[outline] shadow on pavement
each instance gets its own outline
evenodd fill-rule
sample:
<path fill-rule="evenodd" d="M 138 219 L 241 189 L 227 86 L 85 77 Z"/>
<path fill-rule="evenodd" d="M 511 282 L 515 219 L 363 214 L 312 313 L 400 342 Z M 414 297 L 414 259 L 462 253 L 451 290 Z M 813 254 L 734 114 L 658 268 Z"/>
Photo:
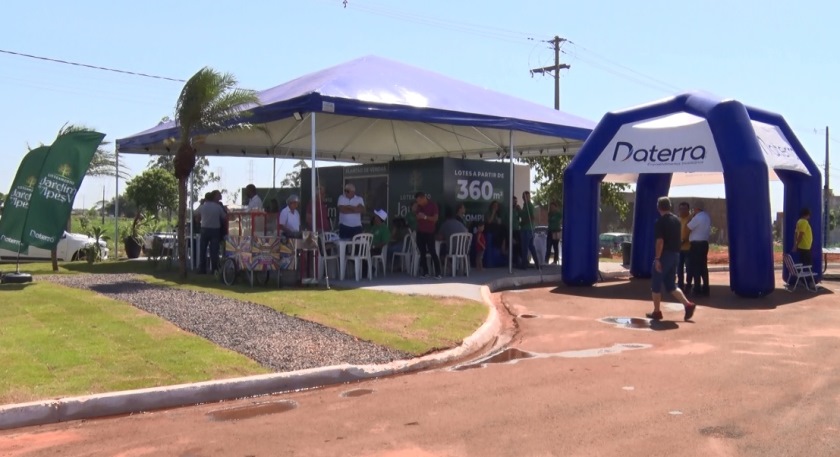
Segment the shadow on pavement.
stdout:
<path fill-rule="evenodd" d="M 792 292 L 785 290 L 780 278 L 776 278 L 777 287 L 774 292 L 766 296 L 758 298 L 744 298 L 733 293 L 728 284 L 719 284 L 710 286 L 710 296 L 700 296 L 688 295 L 689 299 L 703 307 L 731 310 L 767 310 L 816 298 L 835 295 L 833 291 L 823 288 L 816 292 L 807 291 L 802 288 Z M 590 287 L 574 287 L 563 284 L 551 290 L 553 294 L 605 299 L 650 300 L 650 279 L 633 279 L 631 280 L 612 280 L 598 283 Z M 669 300 L 669 294 L 663 293 L 663 300 Z"/>

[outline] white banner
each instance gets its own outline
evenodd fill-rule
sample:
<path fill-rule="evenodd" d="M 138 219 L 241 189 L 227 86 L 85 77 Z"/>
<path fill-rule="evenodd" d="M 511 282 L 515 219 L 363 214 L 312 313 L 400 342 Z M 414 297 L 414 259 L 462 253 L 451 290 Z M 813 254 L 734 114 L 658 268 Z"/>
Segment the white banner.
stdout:
<path fill-rule="evenodd" d="M 623 125 L 587 172 L 587 174 L 667 173 L 694 172 L 723 172 L 718 152 L 710 129 L 705 119 L 687 113 L 681 112 L 657 118 Z"/>
<path fill-rule="evenodd" d="M 757 141 L 763 153 L 769 168 L 789 170 L 796 171 L 810 175 L 803 162 L 800 160 L 780 129 L 776 126 L 755 121 L 751 121 L 756 134 Z"/>

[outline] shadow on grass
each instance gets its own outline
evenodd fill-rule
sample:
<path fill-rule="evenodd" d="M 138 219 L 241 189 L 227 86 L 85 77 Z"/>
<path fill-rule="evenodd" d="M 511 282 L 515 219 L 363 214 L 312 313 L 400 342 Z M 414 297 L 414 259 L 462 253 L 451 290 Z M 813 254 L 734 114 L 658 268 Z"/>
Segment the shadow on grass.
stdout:
<path fill-rule="evenodd" d="M 787 292 L 777 280 L 777 287 L 774 292 L 766 296 L 758 298 L 747 298 L 738 296 L 731 291 L 728 284 L 710 286 L 710 297 L 689 295 L 689 299 L 700 306 L 728 310 L 770 310 L 778 307 L 797 303 L 808 300 L 823 300 L 830 301 L 835 300 L 833 292 L 824 288 L 816 293 L 801 289 L 794 292 Z M 650 280 L 641 278 L 628 280 L 614 280 L 602 282 L 590 287 L 575 287 L 562 284 L 550 291 L 554 294 L 602 299 L 650 300 Z M 663 300 L 670 300 L 674 298 L 667 293 L 663 293 Z"/>

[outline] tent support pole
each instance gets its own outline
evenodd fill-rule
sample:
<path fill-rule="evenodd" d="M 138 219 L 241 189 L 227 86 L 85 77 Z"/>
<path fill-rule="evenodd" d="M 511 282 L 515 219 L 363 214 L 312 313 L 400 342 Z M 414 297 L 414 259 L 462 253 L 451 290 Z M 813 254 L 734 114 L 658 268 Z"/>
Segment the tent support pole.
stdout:
<path fill-rule="evenodd" d="M 119 235 L 119 165 L 119 150 L 115 148 L 115 205 L 114 209 L 115 227 L 115 235 L 114 239 L 115 243 L 115 249 L 113 255 L 115 260 L 118 260 L 118 252 L 119 244 L 121 241 Z"/>
<path fill-rule="evenodd" d="M 510 176 L 509 209 L 510 218 L 509 219 L 508 259 L 509 274 L 513 274 L 513 248 L 514 244 L 513 235 L 513 225 L 514 209 L 513 205 L 514 183 L 513 144 L 513 133 L 511 129 L 509 132 L 509 170 Z"/>
<path fill-rule="evenodd" d="M 187 251 L 190 261 L 189 263 L 190 271 L 194 271 L 196 269 L 195 246 L 193 245 L 195 232 L 194 227 L 195 220 L 193 211 L 194 203 L 193 196 L 195 183 L 194 180 L 194 173 L 190 174 L 188 197 L 189 207 L 189 234 L 190 242 L 188 245 L 191 251 Z M 185 235 L 185 244 L 187 239 Z M 223 249 L 224 245 L 222 245 Z"/>
<path fill-rule="evenodd" d="M 315 232 L 317 226 L 316 195 L 316 125 L 316 114 L 313 110 L 311 114 L 311 195 L 311 215 L 312 225 L 311 230 Z"/>

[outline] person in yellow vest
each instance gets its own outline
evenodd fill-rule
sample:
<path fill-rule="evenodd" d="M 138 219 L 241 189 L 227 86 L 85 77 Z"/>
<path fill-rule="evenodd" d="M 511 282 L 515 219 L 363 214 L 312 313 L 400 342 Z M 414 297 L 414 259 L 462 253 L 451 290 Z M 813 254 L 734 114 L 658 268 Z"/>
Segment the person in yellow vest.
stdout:
<path fill-rule="evenodd" d="M 811 214 L 809 208 L 803 208 L 800 214 L 800 218 L 797 222 L 794 237 L 794 247 L 791 253 L 797 253 L 799 257 L 799 263 L 810 267 L 813 263 L 811 250 L 813 241 L 813 237 L 811 227 L 809 221 Z"/>
<path fill-rule="evenodd" d="M 690 206 L 688 202 L 681 202 L 678 207 L 679 218 L 681 223 L 681 241 L 679 257 L 677 268 L 678 287 L 684 291 L 690 291 L 692 288 L 692 279 L 691 264 L 689 258 L 690 249 L 691 245 L 689 239 L 690 231 L 687 225 L 691 218 L 690 211 Z"/>

